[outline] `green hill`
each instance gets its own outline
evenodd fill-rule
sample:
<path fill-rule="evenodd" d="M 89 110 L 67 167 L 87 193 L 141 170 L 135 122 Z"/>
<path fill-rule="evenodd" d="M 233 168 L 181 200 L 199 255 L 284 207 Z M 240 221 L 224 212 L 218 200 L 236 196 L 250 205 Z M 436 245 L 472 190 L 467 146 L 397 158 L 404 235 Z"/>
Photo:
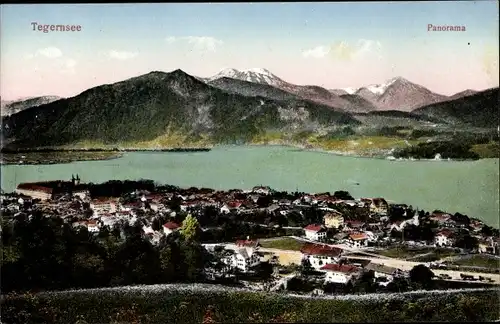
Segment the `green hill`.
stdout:
<path fill-rule="evenodd" d="M 95 143 L 132 145 L 139 142 L 151 141 L 163 137 L 181 136 L 185 142 L 194 142 L 207 137 L 211 142 L 236 143 L 248 141 L 260 134 L 270 131 L 285 131 L 292 129 L 327 127 L 338 125 L 360 125 L 350 114 L 308 101 L 291 99 L 282 101 L 259 97 L 250 97 L 239 94 L 229 93 L 206 84 L 180 70 L 169 73 L 153 72 L 113 84 L 99 86 L 88 90 L 76 96 L 26 110 L 2 119 L 3 140 L 11 147 L 34 147 L 71 145 L 84 142 Z"/>

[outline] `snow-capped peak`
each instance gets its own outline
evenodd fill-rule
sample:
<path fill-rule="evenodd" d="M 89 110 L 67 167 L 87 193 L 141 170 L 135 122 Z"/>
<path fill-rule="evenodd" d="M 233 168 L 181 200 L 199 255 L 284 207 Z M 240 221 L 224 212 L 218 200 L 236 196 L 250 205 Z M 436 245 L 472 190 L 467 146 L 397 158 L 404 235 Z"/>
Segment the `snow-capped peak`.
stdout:
<path fill-rule="evenodd" d="M 356 93 L 359 89 L 360 88 L 347 87 L 349 88 L 343 88 L 342 90 L 346 91 L 348 94 L 352 94 Z"/>
<path fill-rule="evenodd" d="M 241 70 L 241 72 L 246 73 L 254 73 L 266 75 L 271 76 L 273 76 L 273 74 L 268 70 L 264 68 L 251 68 L 249 69 Z"/>
<path fill-rule="evenodd" d="M 396 82 L 399 81 L 406 81 L 404 78 L 400 77 L 395 77 L 382 84 L 372 84 L 365 87 L 367 89 L 371 92 L 377 95 L 381 95 L 384 94 L 387 89 Z"/>
<path fill-rule="evenodd" d="M 232 68 L 225 68 L 215 75 L 208 79 L 210 81 L 225 77 L 230 78 L 251 82 L 272 85 L 278 85 L 284 82 L 268 70 L 263 68 L 254 68 L 239 70 Z"/>

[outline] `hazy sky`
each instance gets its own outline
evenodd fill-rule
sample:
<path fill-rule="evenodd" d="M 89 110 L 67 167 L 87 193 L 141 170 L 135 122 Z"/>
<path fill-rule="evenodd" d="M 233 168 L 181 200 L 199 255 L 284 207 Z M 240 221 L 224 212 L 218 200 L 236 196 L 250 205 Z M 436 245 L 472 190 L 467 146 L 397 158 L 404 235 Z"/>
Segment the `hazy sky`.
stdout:
<path fill-rule="evenodd" d="M 329 88 L 357 87 L 374 83 L 381 83 L 395 76 L 402 76 L 439 93 L 450 94 L 470 88 L 478 90 L 498 86 L 499 29 L 498 0 L 481 1 L 405 2 L 288 3 L 228 4 L 187 4 L 62 5 L 58 4 L 1 5 L 1 62 L 0 87 L 2 99 L 7 100 L 25 96 L 46 95 L 73 96 L 91 87 L 106 83 L 111 83 L 156 70 L 168 72 L 179 68 L 190 74 L 203 77 L 210 76 L 227 67 L 242 69 L 260 67 L 265 68 L 287 81 L 298 84 L 314 84 Z M 32 21 L 41 24 L 68 24 L 81 25 L 81 31 L 49 32 L 33 31 Z M 465 26 L 466 31 L 428 31 L 428 24 Z"/>

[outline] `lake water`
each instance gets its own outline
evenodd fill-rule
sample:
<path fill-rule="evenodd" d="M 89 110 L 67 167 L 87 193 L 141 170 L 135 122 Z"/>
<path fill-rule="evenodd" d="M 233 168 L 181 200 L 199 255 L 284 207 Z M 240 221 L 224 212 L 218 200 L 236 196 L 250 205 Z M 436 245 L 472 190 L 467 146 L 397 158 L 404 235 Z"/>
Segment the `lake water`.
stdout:
<path fill-rule="evenodd" d="M 56 165 L 12 165 L 2 166 L 2 189 L 11 193 L 19 183 L 46 180 L 67 179 L 78 173 L 83 182 L 99 183 L 112 179 L 151 179 L 161 183 L 188 187 L 192 186 L 219 189 L 230 189 L 234 188 L 249 189 L 256 185 L 267 185 L 279 190 L 313 192 L 333 192 L 337 190 L 347 190 L 355 197 L 383 197 L 390 201 L 407 204 L 429 211 L 440 209 L 453 213 L 458 212 L 481 219 L 491 225 L 499 227 L 499 159 L 485 159 L 477 161 L 392 161 L 377 159 L 340 156 L 326 153 L 298 150 L 293 148 L 276 146 L 220 146 L 209 152 L 170 153 L 166 152 L 131 152 L 118 159 L 101 161 L 78 162 Z"/>

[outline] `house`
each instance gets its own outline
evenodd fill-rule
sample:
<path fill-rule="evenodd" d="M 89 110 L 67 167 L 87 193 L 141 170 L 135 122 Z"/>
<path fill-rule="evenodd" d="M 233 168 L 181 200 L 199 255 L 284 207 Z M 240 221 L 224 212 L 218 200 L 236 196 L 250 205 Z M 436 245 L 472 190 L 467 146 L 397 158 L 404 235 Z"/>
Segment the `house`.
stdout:
<path fill-rule="evenodd" d="M 381 215 L 387 215 L 388 209 L 389 207 L 387 201 L 383 198 L 362 198 L 361 200 L 365 205 L 369 207 L 370 211 L 370 212 Z"/>
<path fill-rule="evenodd" d="M 143 208 L 143 202 L 137 201 L 139 202 L 131 202 L 123 204 L 120 207 L 121 211 L 128 211 L 126 212 L 132 211 L 136 209 L 140 209 Z"/>
<path fill-rule="evenodd" d="M 119 220 L 117 217 L 110 214 L 105 214 L 100 217 L 100 219 L 102 226 L 107 226 L 111 228 L 116 224 L 120 221 Z"/>
<path fill-rule="evenodd" d="M 99 232 L 99 228 L 96 220 L 91 220 L 87 222 L 87 228 L 89 233 L 97 233 Z"/>
<path fill-rule="evenodd" d="M 325 283 L 335 283 L 346 284 L 352 280 L 356 277 L 361 273 L 361 269 L 355 266 L 351 265 L 330 264 L 326 264 L 320 268 L 320 270 L 326 272 Z"/>
<path fill-rule="evenodd" d="M 398 268 L 391 267 L 381 264 L 370 262 L 369 264 L 365 266 L 365 270 L 370 271 L 370 270 L 374 271 L 375 280 L 376 279 L 381 278 L 385 278 L 385 280 L 378 280 L 380 284 L 385 286 L 386 285 L 394 279 L 398 272 Z"/>
<path fill-rule="evenodd" d="M 36 183 L 22 183 L 17 186 L 15 193 L 31 197 L 32 199 L 49 200 L 53 198 L 53 189 Z"/>
<path fill-rule="evenodd" d="M 368 235 L 367 235 L 364 233 L 353 233 L 349 235 L 348 242 L 349 245 L 354 248 L 359 248 L 366 247 L 368 244 Z"/>
<path fill-rule="evenodd" d="M 223 213 L 229 213 L 233 211 L 238 211 L 241 206 L 242 206 L 243 202 L 239 201 L 230 201 L 223 205 L 220 210 L 222 214 Z"/>
<path fill-rule="evenodd" d="M 342 214 L 337 211 L 333 211 L 326 213 L 323 218 L 325 227 L 330 228 L 334 228 L 338 229 L 339 227 L 344 225 L 344 218 Z"/>
<path fill-rule="evenodd" d="M 261 260 L 261 255 L 257 253 L 257 249 L 250 247 L 237 247 L 233 250 L 234 252 L 223 259 L 222 261 L 226 264 L 243 272 L 248 272 L 251 268 L 256 266 L 260 264 Z"/>
<path fill-rule="evenodd" d="M 253 187 L 252 192 L 255 193 L 266 195 L 269 195 L 271 191 L 271 188 L 268 186 L 255 186 L 257 187 Z"/>
<path fill-rule="evenodd" d="M 344 221 L 344 226 L 343 230 L 346 231 L 361 230 L 365 225 L 365 223 L 361 221 L 355 220 L 346 220 L 348 221 Z"/>
<path fill-rule="evenodd" d="M 164 224 L 163 227 L 164 234 L 167 236 L 173 232 L 177 230 L 181 227 L 179 224 L 172 222 L 168 222 Z"/>
<path fill-rule="evenodd" d="M 391 224 L 388 225 L 387 228 L 389 231 L 393 231 L 394 230 L 400 232 L 403 230 L 406 224 L 406 222 L 404 221 L 396 221 Z"/>
<path fill-rule="evenodd" d="M 72 193 L 73 196 L 76 197 L 81 198 L 79 199 L 84 200 L 90 197 L 90 192 L 88 190 L 84 189 L 80 189 L 76 190 L 73 190 Z"/>
<path fill-rule="evenodd" d="M 90 203 L 90 207 L 94 212 L 97 215 L 111 213 L 115 213 L 116 211 L 116 204 L 115 200 L 107 198 L 95 198 L 97 199 L 93 199 Z"/>
<path fill-rule="evenodd" d="M 308 260 L 312 267 L 316 269 L 320 269 L 323 265 L 331 263 L 337 263 L 341 257 L 342 251 L 341 249 L 333 247 L 327 245 L 311 244 L 307 244 L 301 249 L 302 259 L 304 260 Z"/>
<path fill-rule="evenodd" d="M 311 240 L 317 241 L 321 240 L 326 239 L 326 230 L 320 225 L 311 224 L 311 225 L 306 226 L 304 229 L 306 238 L 310 239 Z"/>
<path fill-rule="evenodd" d="M 454 233 L 448 230 L 443 230 L 437 233 L 436 233 L 435 237 L 434 242 L 436 246 L 452 246 L 454 242 Z"/>

